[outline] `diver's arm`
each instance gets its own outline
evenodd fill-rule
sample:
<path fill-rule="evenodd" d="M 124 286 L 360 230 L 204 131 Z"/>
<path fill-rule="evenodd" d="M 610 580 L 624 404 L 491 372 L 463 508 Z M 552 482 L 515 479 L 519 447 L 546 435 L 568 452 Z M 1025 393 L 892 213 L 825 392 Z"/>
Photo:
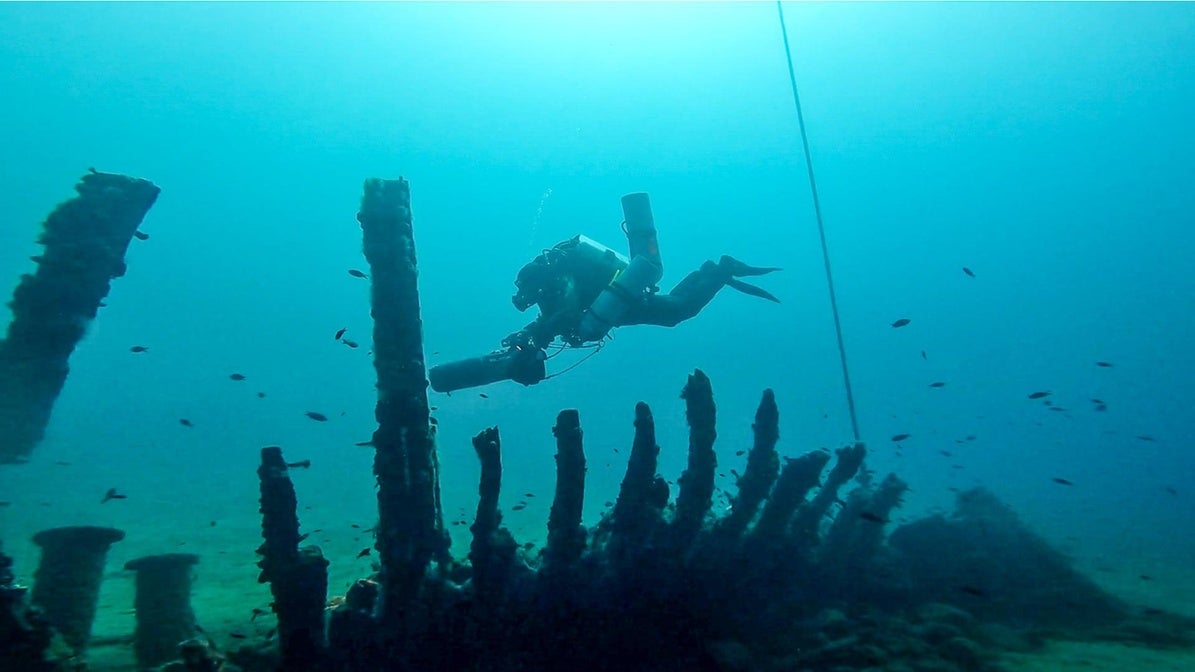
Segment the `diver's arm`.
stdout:
<path fill-rule="evenodd" d="M 519 346 L 527 346 L 537 349 L 545 349 L 555 340 L 556 336 L 561 335 L 560 322 L 560 314 L 553 316 L 546 316 L 541 313 L 535 320 L 528 324 L 521 330 L 506 337 L 502 342 L 504 347 Z"/>

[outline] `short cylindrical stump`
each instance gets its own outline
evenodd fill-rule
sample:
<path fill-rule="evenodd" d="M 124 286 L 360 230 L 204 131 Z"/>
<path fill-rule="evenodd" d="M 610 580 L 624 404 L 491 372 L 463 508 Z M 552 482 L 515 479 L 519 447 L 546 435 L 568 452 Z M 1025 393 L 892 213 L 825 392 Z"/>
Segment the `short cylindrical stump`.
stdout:
<path fill-rule="evenodd" d="M 45 530 L 36 534 L 32 539 L 42 550 L 40 562 L 35 574 L 31 598 L 32 603 L 42 609 L 48 622 L 62 634 L 65 641 L 79 654 L 86 649 L 96 612 L 105 561 L 110 545 L 124 538 L 125 532 L 112 528 L 85 526 L 73 526 Z"/>
<path fill-rule="evenodd" d="M 138 664 L 143 669 L 149 669 L 178 658 L 180 643 L 195 637 L 197 631 L 195 618 L 191 603 L 192 567 L 200 560 L 196 554 L 179 554 L 150 555 L 125 563 L 125 569 L 136 571 L 136 590 L 134 603 L 136 615 L 134 646 Z"/>

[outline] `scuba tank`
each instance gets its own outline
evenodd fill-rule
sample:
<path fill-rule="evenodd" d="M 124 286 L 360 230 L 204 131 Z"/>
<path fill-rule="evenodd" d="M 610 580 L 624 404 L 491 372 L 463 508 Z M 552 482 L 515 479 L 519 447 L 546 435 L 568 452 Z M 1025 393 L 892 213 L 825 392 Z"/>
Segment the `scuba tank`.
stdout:
<path fill-rule="evenodd" d="M 593 302 L 582 317 L 577 334 L 582 341 L 596 341 L 604 337 L 621 319 L 632 305 L 641 299 L 645 293 L 654 290 L 663 273 L 653 218 L 647 193 L 638 192 L 626 195 L 622 198 L 625 221 L 624 231 L 627 235 L 631 259 L 629 263 L 617 273 Z"/>

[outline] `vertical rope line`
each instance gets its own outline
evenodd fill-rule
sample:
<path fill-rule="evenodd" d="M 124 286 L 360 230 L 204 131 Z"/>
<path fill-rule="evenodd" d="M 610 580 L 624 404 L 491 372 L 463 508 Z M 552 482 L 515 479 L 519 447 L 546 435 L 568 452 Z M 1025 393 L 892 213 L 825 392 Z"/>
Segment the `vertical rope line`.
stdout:
<path fill-rule="evenodd" d="M 861 441 L 848 366 L 834 284 L 832 278 L 831 265 L 810 150 L 795 76 L 791 51 L 784 18 L 782 2 L 778 0 L 777 5 L 788 70 L 799 127 L 813 203 L 819 234 L 833 317 L 852 429 L 856 443 Z"/>

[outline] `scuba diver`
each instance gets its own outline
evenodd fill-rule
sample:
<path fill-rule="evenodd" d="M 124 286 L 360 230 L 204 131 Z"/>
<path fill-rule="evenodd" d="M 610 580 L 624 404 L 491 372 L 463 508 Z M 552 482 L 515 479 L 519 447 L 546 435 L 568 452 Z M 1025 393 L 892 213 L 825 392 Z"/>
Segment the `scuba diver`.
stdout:
<path fill-rule="evenodd" d="M 697 315 L 724 286 L 777 303 L 775 295 L 737 278 L 768 274 L 780 268 L 751 266 L 725 255 L 716 263 L 708 261 L 663 295 L 656 284 L 661 279 L 663 268 L 647 193 L 632 193 L 622 197 L 625 220 L 623 226 L 629 245 L 629 258 L 580 234 L 543 252 L 519 271 L 515 283 L 517 290 L 511 301 L 521 313 L 536 304 L 541 311 L 534 321 L 503 339 L 502 349 L 488 355 L 432 367 L 429 373 L 431 388 L 442 393 L 509 379 L 528 386 L 546 379 L 547 349 L 559 338 L 565 347 L 598 347 L 613 327 L 643 324 L 671 327 Z"/>

